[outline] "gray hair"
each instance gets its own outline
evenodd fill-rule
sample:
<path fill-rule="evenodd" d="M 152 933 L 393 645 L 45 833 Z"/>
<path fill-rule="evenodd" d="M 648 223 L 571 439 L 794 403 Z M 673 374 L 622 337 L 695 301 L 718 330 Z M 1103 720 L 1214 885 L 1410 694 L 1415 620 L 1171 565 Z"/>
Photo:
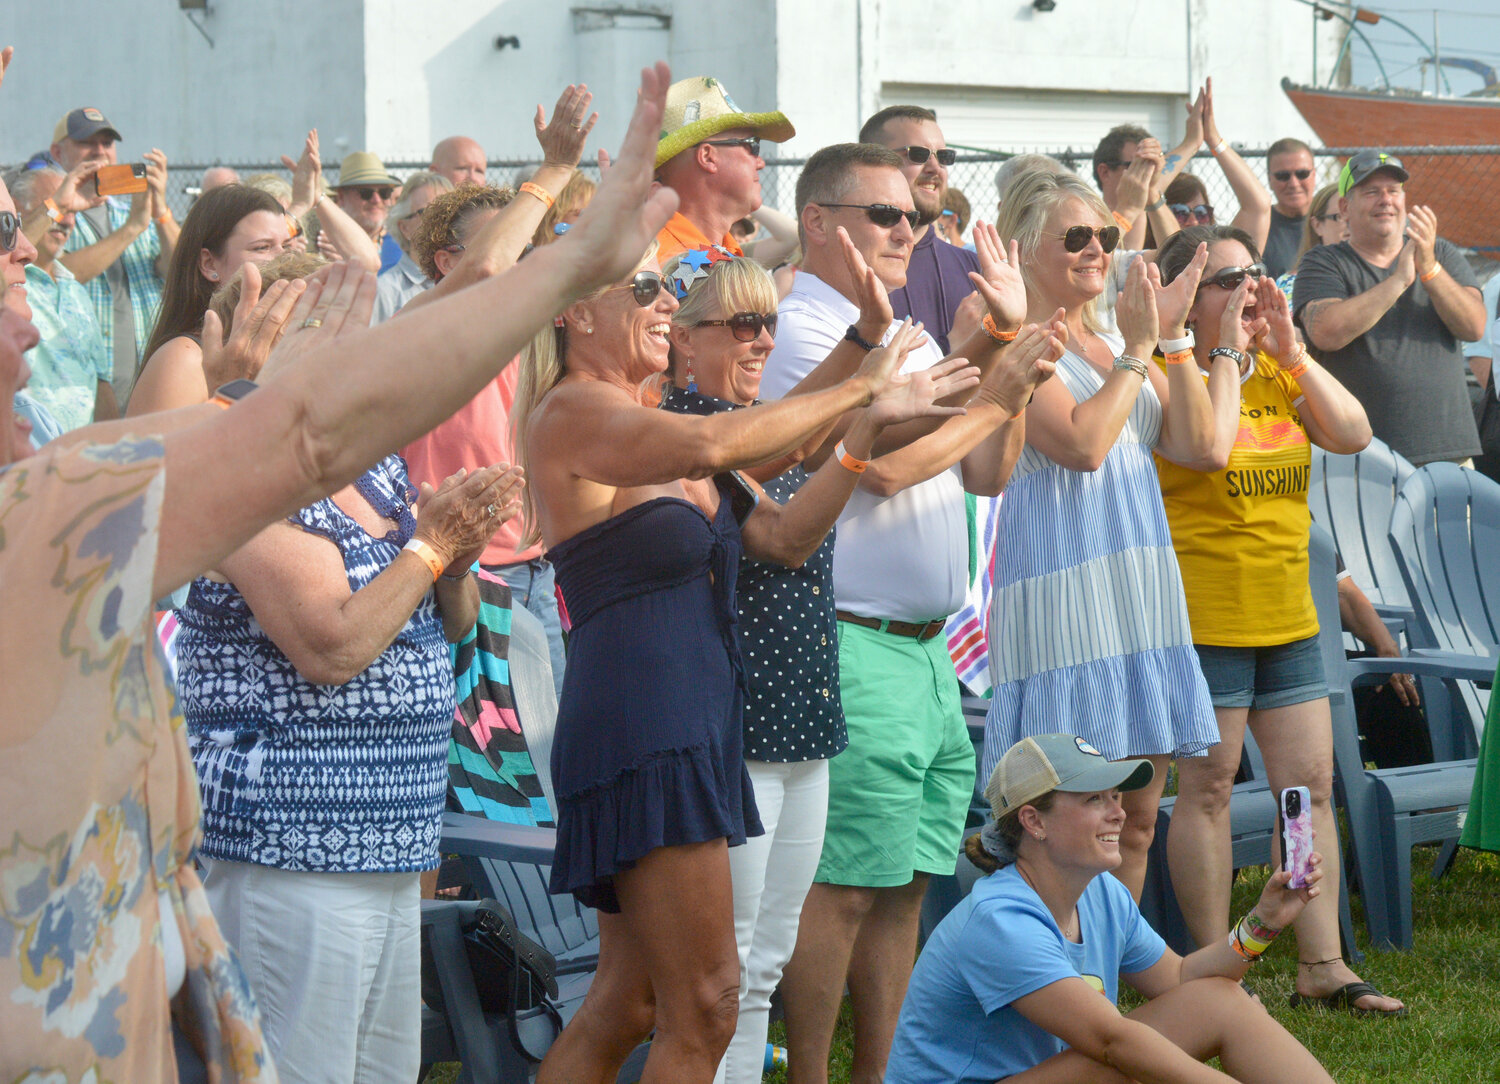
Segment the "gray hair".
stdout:
<path fill-rule="evenodd" d="M 1050 155 L 1034 153 L 1016 155 L 1006 160 L 998 169 L 995 180 L 999 200 L 1003 202 L 1009 189 L 1025 173 L 1040 171 L 1059 175 L 1073 172 L 1062 163 Z"/>
<path fill-rule="evenodd" d="M 25 211 L 35 203 L 36 183 L 41 176 L 49 175 L 61 178 L 67 176 L 60 168 L 49 166 L 31 169 L 22 166 L 11 169 L 4 174 L 3 181 L 18 209 Z"/>
<path fill-rule="evenodd" d="M 247 186 L 265 192 L 273 197 L 285 207 L 290 205 L 293 192 L 291 184 L 286 180 L 274 173 L 265 172 L 252 175 L 244 179 L 243 184 Z"/>
<path fill-rule="evenodd" d="M 438 193 L 451 192 L 455 187 L 447 177 L 437 172 L 423 170 L 412 173 L 403 182 L 400 196 L 389 213 L 388 220 L 392 223 L 398 223 L 410 214 L 415 194 L 423 189 L 434 189 Z M 404 253 L 412 255 L 406 238 L 398 227 L 392 230 L 393 236 Z"/>

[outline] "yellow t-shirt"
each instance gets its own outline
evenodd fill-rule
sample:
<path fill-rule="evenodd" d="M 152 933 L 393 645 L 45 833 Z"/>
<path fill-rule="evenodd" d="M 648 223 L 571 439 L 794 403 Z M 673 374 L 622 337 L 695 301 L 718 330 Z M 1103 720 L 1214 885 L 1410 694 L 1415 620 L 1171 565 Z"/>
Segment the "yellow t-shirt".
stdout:
<path fill-rule="evenodd" d="M 1308 584 L 1308 541 L 1310 518 L 1307 497 L 1312 449 L 1296 403 L 1303 396 L 1299 385 L 1264 354 L 1257 354 L 1254 370 L 1241 387 L 1240 426 L 1227 468 L 1210 474 L 1193 470 L 1156 457 L 1164 504 L 1183 579 L 1194 642 L 1215 646 L 1256 647 L 1280 645 L 1315 635 L 1319 627 Z"/>

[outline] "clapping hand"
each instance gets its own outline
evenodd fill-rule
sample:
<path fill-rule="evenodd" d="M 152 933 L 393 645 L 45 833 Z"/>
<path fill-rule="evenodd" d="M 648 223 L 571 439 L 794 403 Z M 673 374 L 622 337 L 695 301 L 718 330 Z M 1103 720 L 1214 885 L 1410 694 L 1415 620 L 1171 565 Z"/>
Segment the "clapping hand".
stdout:
<path fill-rule="evenodd" d="M 321 165 L 318 130 L 314 128 L 308 131 L 301 156 L 295 162 L 288 156 L 280 156 L 283 166 L 292 171 L 292 200 L 288 207 L 288 212 L 299 218 L 315 206 L 321 196 Z"/>
<path fill-rule="evenodd" d="M 997 327 L 1003 332 L 1014 331 L 1020 327 L 1025 318 L 1028 306 L 1025 282 L 1021 274 L 1018 241 L 1012 240 L 1007 251 L 993 225 L 979 220 L 973 228 L 972 235 L 980 267 L 978 272 L 969 272 L 968 277 L 982 297 Z"/>
<path fill-rule="evenodd" d="M 359 266 L 347 263 L 336 263 L 320 268 L 305 280 L 299 280 L 306 285 L 284 325 L 290 333 L 282 336 L 260 370 L 263 383 L 281 370 L 295 363 L 311 351 L 348 332 L 368 329 L 376 295 L 376 276 Z"/>
<path fill-rule="evenodd" d="M 1066 348 L 1068 335 L 1064 309 L 1058 309 L 1050 320 L 1023 326 L 1015 339 L 1002 353 L 999 363 L 992 368 L 981 385 L 979 395 L 1015 416 L 1019 414 L 1029 402 L 1036 387 L 1051 377 Z"/>
<path fill-rule="evenodd" d="M 1148 261 L 1138 256 L 1128 269 L 1126 281 L 1116 303 L 1116 317 L 1120 333 L 1124 339 L 1126 353 L 1144 360 L 1151 354 L 1160 335 L 1156 291 L 1148 276 Z"/>
<path fill-rule="evenodd" d="M 261 297 L 261 275 L 255 263 L 247 262 L 241 272 L 241 296 L 235 309 L 232 330 L 226 341 L 220 319 L 211 309 L 204 314 L 202 336 L 203 364 L 206 386 L 211 390 L 237 379 L 256 379 L 287 326 L 298 299 L 307 288 L 303 280 L 281 280 L 273 283 Z"/>
<path fill-rule="evenodd" d="M 1159 267 L 1153 263 L 1148 269 L 1149 280 L 1156 295 L 1156 305 L 1162 337 L 1181 338 L 1185 332 L 1187 315 L 1192 306 L 1208 257 L 1208 245 L 1200 243 L 1191 261 L 1177 276 L 1170 285 L 1162 286 Z"/>
<path fill-rule="evenodd" d="M 878 342 L 885 334 L 894 318 L 887 290 L 876 274 L 869 266 L 843 227 L 838 227 L 837 233 L 846 266 L 849 271 L 854 300 L 860 311 L 858 322 L 860 333 L 867 341 Z"/>
<path fill-rule="evenodd" d="M 575 169 L 580 159 L 587 137 L 598 120 L 598 112 L 588 115 L 593 96 L 585 84 L 568 85 L 559 96 L 550 123 L 546 120 L 542 105 L 537 106 L 534 122 L 537 140 L 541 146 L 546 164 Z M 601 160 L 601 172 L 605 164 Z"/>
<path fill-rule="evenodd" d="M 1415 268 L 1418 276 L 1426 274 L 1436 266 L 1435 246 L 1437 238 L 1437 215 L 1428 205 L 1419 205 L 1409 208 L 1406 225 L 1406 235 L 1414 245 Z"/>
<path fill-rule="evenodd" d="M 461 469 L 436 487 L 422 482 L 415 508 L 417 523 L 415 536 L 428 543 L 445 562 L 445 574 L 455 575 L 468 570 L 479 557 L 498 528 L 519 513 L 521 494 L 524 484 L 522 468 L 501 463 L 470 472 Z"/>
<path fill-rule="evenodd" d="M 926 416 L 951 416 L 965 413 L 964 407 L 938 405 L 942 400 L 977 386 L 980 380 L 979 370 L 962 358 L 949 358 L 923 371 L 902 374 L 900 370 L 911 350 L 922 342 L 921 328 L 908 320 L 903 322 L 889 344 L 869 353 L 865 363 L 872 373 L 887 373 L 885 384 L 878 388 L 868 410 L 871 421 L 879 425 L 888 425 Z"/>

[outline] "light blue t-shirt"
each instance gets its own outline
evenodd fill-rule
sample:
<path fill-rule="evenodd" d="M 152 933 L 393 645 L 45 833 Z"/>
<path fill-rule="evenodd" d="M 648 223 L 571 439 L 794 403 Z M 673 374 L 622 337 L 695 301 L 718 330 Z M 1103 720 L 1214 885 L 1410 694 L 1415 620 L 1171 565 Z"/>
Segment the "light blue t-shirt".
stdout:
<path fill-rule="evenodd" d="M 884 1084 L 989 1084 L 1032 1067 L 1066 1049 L 1063 1041 L 1029 1021 L 1011 1006 L 1017 1000 L 1064 978 L 1080 977 L 1115 1003 L 1119 974 L 1143 971 L 1161 959 L 1166 943 L 1145 921 L 1125 887 L 1113 875 L 1101 874 L 1089 884 L 1077 906 L 1083 943 L 1067 941 L 1043 902 L 1011 865 L 978 881 L 970 895 L 942 920 L 922 950 L 909 983 L 889 1058 Z"/>

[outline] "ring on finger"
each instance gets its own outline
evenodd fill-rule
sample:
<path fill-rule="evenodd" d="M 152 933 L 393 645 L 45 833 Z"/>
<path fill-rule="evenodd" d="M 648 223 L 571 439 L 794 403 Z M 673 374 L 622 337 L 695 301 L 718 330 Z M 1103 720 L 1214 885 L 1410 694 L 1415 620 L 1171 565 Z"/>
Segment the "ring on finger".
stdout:
<path fill-rule="evenodd" d="M 491 503 L 486 508 L 486 512 L 489 517 L 493 517 L 497 515 L 497 508 L 495 504 Z"/>
<path fill-rule="evenodd" d="M 323 321 L 319 318 L 310 316 L 301 323 L 301 328 L 316 328 L 322 326 Z"/>

